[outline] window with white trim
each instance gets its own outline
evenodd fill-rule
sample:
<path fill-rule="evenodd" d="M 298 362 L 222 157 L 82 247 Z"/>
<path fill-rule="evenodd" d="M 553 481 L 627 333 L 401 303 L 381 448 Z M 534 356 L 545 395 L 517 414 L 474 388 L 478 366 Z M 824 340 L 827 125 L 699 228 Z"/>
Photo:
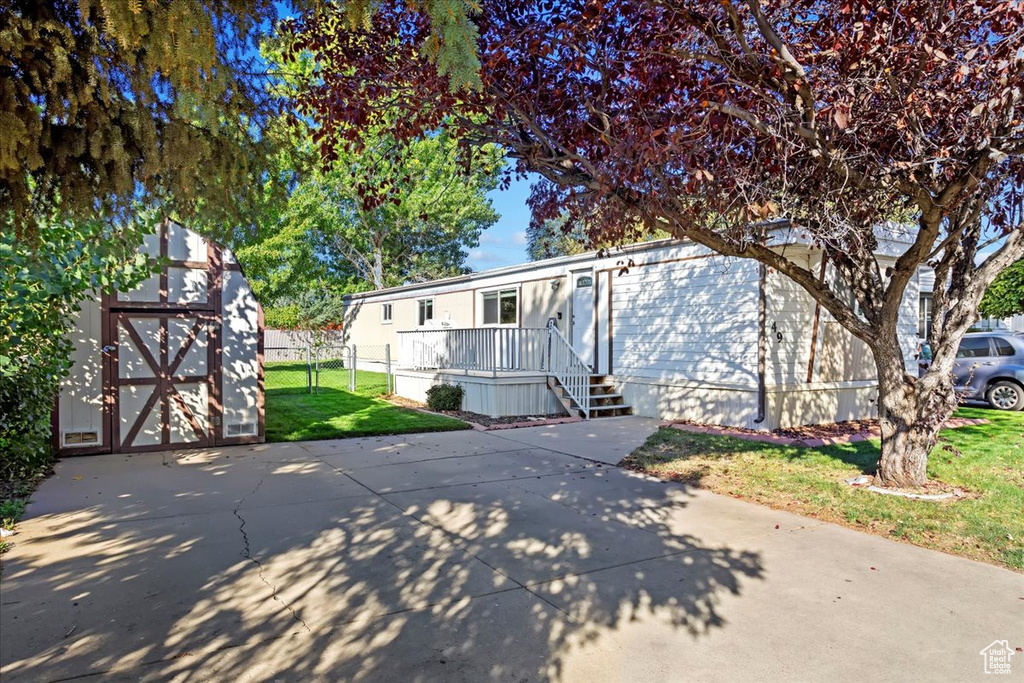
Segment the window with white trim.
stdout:
<path fill-rule="evenodd" d="M 518 304 L 518 293 L 516 289 L 497 291 L 483 293 L 483 325 L 513 325 L 517 324 Z"/>
<path fill-rule="evenodd" d="M 423 326 L 429 321 L 433 320 L 433 299 L 418 300 L 418 325 Z"/>
<path fill-rule="evenodd" d="M 388 324 L 392 323 L 393 309 L 391 303 L 385 303 L 381 305 L 381 323 Z"/>

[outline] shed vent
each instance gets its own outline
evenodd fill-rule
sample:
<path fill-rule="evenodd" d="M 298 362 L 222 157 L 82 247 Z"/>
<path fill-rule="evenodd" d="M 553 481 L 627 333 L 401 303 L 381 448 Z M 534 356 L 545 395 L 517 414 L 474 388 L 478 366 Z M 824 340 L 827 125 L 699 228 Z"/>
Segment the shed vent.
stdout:
<path fill-rule="evenodd" d="M 252 422 L 247 422 L 245 423 L 232 423 L 226 425 L 226 436 L 230 437 L 235 436 L 256 435 L 256 423 Z"/>
<path fill-rule="evenodd" d="M 98 431 L 94 430 L 90 431 L 65 431 L 63 434 L 63 445 L 68 446 L 90 446 L 99 444 Z"/>

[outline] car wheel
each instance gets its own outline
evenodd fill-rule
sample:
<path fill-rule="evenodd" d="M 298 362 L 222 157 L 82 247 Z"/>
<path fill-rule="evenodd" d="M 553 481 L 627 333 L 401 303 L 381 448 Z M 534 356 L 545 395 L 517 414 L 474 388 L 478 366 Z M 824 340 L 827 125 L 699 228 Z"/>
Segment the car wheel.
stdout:
<path fill-rule="evenodd" d="M 1006 381 L 1000 381 L 992 384 L 989 388 L 986 394 L 986 400 L 992 408 L 999 410 L 1009 410 L 1007 411 L 1020 410 L 1024 405 L 1024 388 L 1014 382 Z"/>

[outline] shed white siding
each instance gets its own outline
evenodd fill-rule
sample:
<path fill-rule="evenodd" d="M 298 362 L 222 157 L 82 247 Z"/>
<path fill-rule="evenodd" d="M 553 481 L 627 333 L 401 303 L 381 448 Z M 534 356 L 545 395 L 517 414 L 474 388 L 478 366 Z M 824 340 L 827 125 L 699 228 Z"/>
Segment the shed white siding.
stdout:
<path fill-rule="evenodd" d="M 145 239 L 140 251 L 150 256 L 165 258 L 167 266 L 133 290 L 83 300 L 72 337 L 74 361 L 69 375 L 62 383 L 55 416 L 54 446 L 64 454 L 138 451 L 188 445 L 202 446 L 261 441 L 263 437 L 263 406 L 262 311 L 231 252 L 209 243 L 197 234 L 169 221 Z"/>
<path fill-rule="evenodd" d="M 260 417 L 263 411 L 262 370 L 262 351 L 260 347 L 262 320 L 261 309 L 248 283 L 240 270 L 226 270 L 224 274 L 224 283 L 222 295 L 221 352 L 221 374 L 220 381 L 224 387 L 222 395 L 223 429 L 226 436 L 257 436 L 260 431 Z"/>

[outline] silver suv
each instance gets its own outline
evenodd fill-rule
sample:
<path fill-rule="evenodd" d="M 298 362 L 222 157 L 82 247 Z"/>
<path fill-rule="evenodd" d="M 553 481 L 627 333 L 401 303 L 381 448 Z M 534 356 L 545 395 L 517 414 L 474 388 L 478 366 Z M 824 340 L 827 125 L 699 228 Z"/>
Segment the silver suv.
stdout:
<path fill-rule="evenodd" d="M 1024 410 L 1024 334 L 1001 332 L 986 332 L 966 334 L 959 347 L 954 365 L 954 387 L 964 400 L 986 400 L 992 408 L 1003 410 Z"/>

